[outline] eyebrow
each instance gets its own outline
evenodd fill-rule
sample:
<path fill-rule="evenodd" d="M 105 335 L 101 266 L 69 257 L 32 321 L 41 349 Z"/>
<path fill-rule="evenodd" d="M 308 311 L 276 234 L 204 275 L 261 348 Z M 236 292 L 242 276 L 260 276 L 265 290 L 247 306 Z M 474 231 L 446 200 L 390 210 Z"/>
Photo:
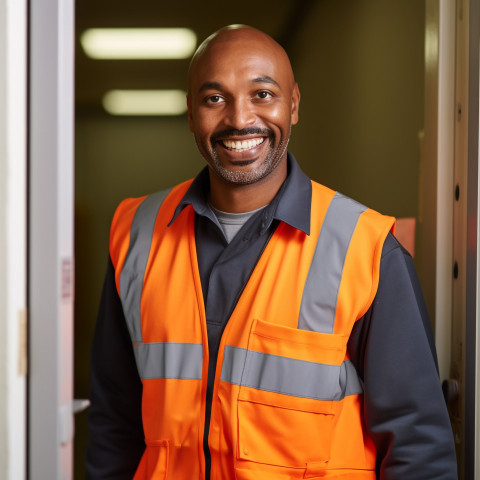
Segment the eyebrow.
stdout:
<path fill-rule="evenodd" d="M 206 81 L 208 82 L 204 82 L 199 89 L 199 92 L 201 92 L 205 90 L 213 89 L 217 90 L 222 88 L 222 85 L 218 82 L 210 81 Z"/>
<path fill-rule="evenodd" d="M 212 89 L 213 90 L 218 90 L 222 89 L 222 84 L 218 82 L 212 81 L 207 81 L 202 84 L 199 89 L 199 92 Z M 272 78 L 268 76 L 260 76 L 260 77 L 253 78 L 252 83 L 265 83 L 273 85 L 279 87 L 278 83 Z"/>
<path fill-rule="evenodd" d="M 272 78 L 268 76 L 262 76 L 255 78 L 253 81 L 253 83 L 266 83 L 279 87 L 278 83 Z"/>

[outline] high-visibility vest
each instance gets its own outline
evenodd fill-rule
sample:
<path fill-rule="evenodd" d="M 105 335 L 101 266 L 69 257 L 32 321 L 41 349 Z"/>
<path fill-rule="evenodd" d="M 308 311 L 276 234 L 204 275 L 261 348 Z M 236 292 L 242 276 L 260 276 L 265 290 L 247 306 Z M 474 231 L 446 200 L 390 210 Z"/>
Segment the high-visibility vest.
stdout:
<path fill-rule="evenodd" d="M 225 328 L 218 351 L 209 434 L 212 480 L 277 480 L 314 478 L 375 479 L 376 450 L 365 429 L 362 416 L 363 384 L 348 356 L 347 343 L 354 323 L 367 312 L 376 294 L 382 247 L 387 234 L 393 227 L 395 219 L 383 216 L 313 181 L 310 235 L 281 222 L 265 248 Z M 110 253 L 116 273 L 116 282 L 131 337 L 138 370 L 143 384 L 142 410 L 146 447 L 134 479 L 205 479 L 205 465 L 203 445 L 209 354 L 205 310 L 196 252 L 193 208 L 188 205 L 170 225 L 174 212 L 191 182 L 185 182 L 171 190 L 121 202 L 114 216 L 110 238 Z"/>

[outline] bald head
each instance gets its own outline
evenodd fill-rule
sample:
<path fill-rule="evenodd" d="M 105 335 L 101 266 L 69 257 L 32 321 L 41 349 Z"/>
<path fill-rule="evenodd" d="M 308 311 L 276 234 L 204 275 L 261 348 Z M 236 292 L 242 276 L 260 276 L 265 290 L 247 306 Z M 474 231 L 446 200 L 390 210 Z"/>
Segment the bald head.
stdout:
<path fill-rule="evenodd" d="M 213 198 L 219 185 L 260 185 L 269 199 L 286 177 L 287 148 L 291 128 L 298 120 L 299 93 L 287 54 L 281 46 L 265 33 L 247 26 L 229 26 L 217 31 L 202 43 L 193 57 L 189 71 L 188 104 L 189 127 L 194 134 L 200 152 L 209 164 L 211 171 L 211 191 Z M 266 185 L 274 185 L 271 189 Z"/>
<path fill-rule="evenodd" d="M 248 46 L 253 53 L 264 55 L 267 58 L 274 59 L 279 62 L 286 74 L 290 77 L 291 85 L 295 84 L 293 72 L 288 56 L 283 47 L 267 34 L 250 26 L 237 24 L 224 27 L 215 32 L 203 41 L 194 54 L 190 63 L 188 75 L 188 88 L 190 89 L 198 67 L 203 62 L 209 60 L 212 55 L 225 50 L 226 46 L 234 46 L 230 51 L 235 55 L 235 43 L 238 48 Z"/>

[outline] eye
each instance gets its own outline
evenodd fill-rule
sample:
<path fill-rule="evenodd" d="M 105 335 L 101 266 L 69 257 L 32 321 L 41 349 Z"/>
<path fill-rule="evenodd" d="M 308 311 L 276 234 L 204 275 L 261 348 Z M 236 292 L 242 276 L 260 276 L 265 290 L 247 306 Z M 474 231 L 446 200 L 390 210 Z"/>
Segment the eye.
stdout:
<path fill-rule="evenodd" d="M 223 98 L 219 95 L 211 95 L 206 98 L 205 101 L 208 104 L 217 104 L 222 102 L 223 100 Z"/>
<path fill-rule="evenodd" d="M 273 96 L 272 95 L 270 92 L 266 91 L 260 91 L 258 92 L 257 93 L 257 97 L 261 99 L 267 99 Z"/>

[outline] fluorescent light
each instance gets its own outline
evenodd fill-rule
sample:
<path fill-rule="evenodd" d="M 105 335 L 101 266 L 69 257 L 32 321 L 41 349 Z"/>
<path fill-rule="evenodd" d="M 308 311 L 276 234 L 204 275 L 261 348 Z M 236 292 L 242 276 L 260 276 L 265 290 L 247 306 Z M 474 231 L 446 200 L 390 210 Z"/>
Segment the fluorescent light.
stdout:
<path fill-rule="evenodd" d="M 179 59 L 191 57 L 196 46 L 196 35 L 192 30 L 185 28 L 93 28 L 85 31 L 81 36 L 80 41 L 85 52 L 89 57 L 97 59 Z"/>
<path fill-rule="evenodd" d="M 103 98 L 103 105 L 106 111 L 113 115 L 159 116 L 164 115 L 180 115 L 186 112 L 187 108 L 186 101 L 186 93 L 182 90 L 113 90 L 106 93 Z"/>

